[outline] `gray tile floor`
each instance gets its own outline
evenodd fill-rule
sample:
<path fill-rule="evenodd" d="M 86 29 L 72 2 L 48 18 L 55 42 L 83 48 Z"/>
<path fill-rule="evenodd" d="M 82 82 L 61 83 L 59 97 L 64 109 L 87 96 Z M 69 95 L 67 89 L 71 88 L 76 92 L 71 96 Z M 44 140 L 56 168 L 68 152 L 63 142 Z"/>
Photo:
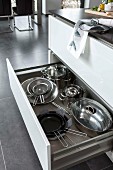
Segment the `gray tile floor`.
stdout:
<path fill-rule="evenodd" d="M 18 69 L 30 67 L 47 63 L 48 37 L 48 17 L 42 15 L 42 26 L 38 26 L 34 25 L 34 31 L 26 32 L 20 32 L 16 30 L 12 33 L 0 34 L 0 139 L 2 146 L 3 152 L 0 147 L 0 170 L 40 170 L 42 169 L 33 147 L 30 139 L 23 121 L 17 106 L 10 89 L 9 84 L 6 65 L 6 58 L 9 58 L 14 68 L 14 69 Z M 102 155 L 75 166 L 67 170 L 113 170 L 113 165 L 112 163 L 105 154 Z M 6 29 L 7 23 L 6 21 L 0 21 L 0 31 Z M 22 19 L 26 24 L 26 18 L 23 17 Z M 17 22 L 19 23 L 19 18 L 17 18 Z M 4 163 L 5 160 L 5 165 Z"/>

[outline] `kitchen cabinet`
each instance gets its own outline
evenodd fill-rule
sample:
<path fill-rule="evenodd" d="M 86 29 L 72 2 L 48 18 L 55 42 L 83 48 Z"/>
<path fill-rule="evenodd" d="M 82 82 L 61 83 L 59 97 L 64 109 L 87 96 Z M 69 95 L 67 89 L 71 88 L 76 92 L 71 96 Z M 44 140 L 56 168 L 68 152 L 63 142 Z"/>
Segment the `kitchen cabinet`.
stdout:
<path fill-rule="evenodd" d="M 87 160 L 104 152 L 112 151 L 113 145 L 113 131 L 108 131 L 105 133 L 92 138 L 88 137 L 84 138 L 73 137 L 73 139 L 76 139 L 74 143 L 65 148 L 60 145 L 58 140 L 54 141 L 49 141 L 37 117 L 37 114 L 40 114 L 40 106 L 38 105 L 34 108 L 27 97 L 22 87 L 21 83 L 27 79 L 34 77 L 41 76 L 40 73 L 41 69 L 46 67 L 47 65 L 21 70 L 14 71 L 13 67 L 11 65 L 9 60 L 7 58 L 7 64 L 10 86 L 19 109 L 32 142 L 35 150 L 38 156 L 43 169 L 44 170 L 62 170 Z M 88 40 L 84 54 L 78 60 L 68 52 L 67 48 L 67 44 L 70 38 L 74 25 L 65 20 L 61 19 L 60 17 L 56 17 L 50 16 L 49 19 L 49 55 L 48 57 L 49 65 L 54 64 L 54 62 L 60 62 L 66 66 L 72 73 L 75 78 L 76 82 L 82 86 L 88 94 L 88 97 L 93 99 L 99 102 L 107 108 L 111 114 L 113 114 L 112 93 L 111 94 L 112 86 L 111 88 L 112 80 L 111 73 L 113 68 L 112 66 L 113 62 L 112 59 L 112 55 L 113 49 L 91 37 L 88 37 Z M 42 108 L 47 109 L 54 106 L 48 105 L 43 105 Z"/>

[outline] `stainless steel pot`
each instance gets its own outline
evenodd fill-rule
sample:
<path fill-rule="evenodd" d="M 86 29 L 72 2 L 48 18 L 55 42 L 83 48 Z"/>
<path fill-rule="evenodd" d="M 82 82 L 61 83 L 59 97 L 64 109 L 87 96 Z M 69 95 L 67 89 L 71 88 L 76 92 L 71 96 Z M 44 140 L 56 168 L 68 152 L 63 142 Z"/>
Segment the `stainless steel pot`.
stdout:
<path fill-rule="evenodd" d="M 64 65 L 60 64 L 55 64 L 55 65 L 47 67 L 46 68 L 42 70 L 42 73 L 48 78 L 52 80 L 57 80 L 57 79 L 65 77 L 66 73 L 66 67 Z"/>
<path fill-rule="evenodd" d="M 69 85 L 65 87 L 63 91 L 60 93 L 59 98 L 64 104 L 65 106 L 66 104 L 67 108 L 70 108 L 70 105 L 80 98 L 83 97 L 84 93 L 84 92 L 83 88 L 77 85 L 73 84 L 69 84 Z"/>
<path fill-rule="evenodd" d="M 81 98 L 81 99 L 77 101 L 73 104 L 71 106 L 71 110 L 72 108 L 73 115 L 75 119 L 77 127 L 82 131 L 86 133 L 87 133 L 88 136 L 93 137 L 103 133 L 110 129 L 110 128 L 112 125 L 112 118 L 110 114 L 106 108 L 96 101 L 95 101 L 91 99 L 85 98 Z"/>
<path fill-rule="evenodd" d="M 71 80 L 70 73 L 70 72 L 64 65 L 60 64 L 55 64 L 55 65 L 47 67 L 44 69 L 42 71 L 44 77 L 49 79 L 55 83 L 58 87 L 59 89 L 63 89 L 70 81 Z"/>

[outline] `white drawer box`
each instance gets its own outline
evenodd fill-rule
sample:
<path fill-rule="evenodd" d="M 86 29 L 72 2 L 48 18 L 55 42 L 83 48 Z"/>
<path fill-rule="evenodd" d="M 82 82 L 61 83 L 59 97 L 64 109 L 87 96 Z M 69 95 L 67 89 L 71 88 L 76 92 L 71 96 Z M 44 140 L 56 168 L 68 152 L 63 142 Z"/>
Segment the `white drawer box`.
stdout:
<path fill-rule="evenodd" d="M 111 131 L 93 138 L 89 138 L 89 137 L 82 141 L 74 144 L 66 148 L 61 147 L 61 148 L 57 150 L 54 150 L 52 142 L 49 141 L 46 136 L 37 118 L 36 114 L 25 93 L 21 85 L 20 81 L 20 77 L 22 77 L 24 81 L 26 78 L 36 77 L 37 73 L 35 69 L 30 69 L 25 73 L 23 75 L 23 72 L 19 71 L 15 73 L 8 59 L 7 58 L 7 63 L 9 78 L 11 89 L 18 106 L 28 132 L 36 152 L 38 156 L 43 169 L 44 170 L 54 170 L 66 169 L 69 167 L 86 160 L 92 157 L 107 151 L 111 150 L 113 145 L 113 132 Z M 39 106 L 37 107 L 37 111 L 38 113 Z M 46 104 L 45 106 L 42 107 L 46 107 Z"/>

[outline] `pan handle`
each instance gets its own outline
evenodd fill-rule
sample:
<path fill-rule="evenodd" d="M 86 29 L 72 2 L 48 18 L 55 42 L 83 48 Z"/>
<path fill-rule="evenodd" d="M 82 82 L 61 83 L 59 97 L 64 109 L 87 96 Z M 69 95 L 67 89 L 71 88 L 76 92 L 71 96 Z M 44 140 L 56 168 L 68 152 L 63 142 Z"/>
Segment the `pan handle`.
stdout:
<path fill-rule="evenodd" d="M 33 103 L 33 106 L 36 106 L 39 99 L 39 96 L 35 96 Z"/>
<path fill-rule="evenodd" d="M 60 109 L 64 111 L 69 115 L 71 115 L 68 111 L 56 103 L 54 102 L 52 102 L 53 105 Z"/>
<path fill-rule="evenodd" d="M 44 95 L 39 95 L 40 101 L 42 103 L 44 103 L 45 102 Z"/>
<path fill-rule="evenodd" d="M 82 132 L 77 131 L 72 129 L 68 129 L 68 127 L 65 131 L 72 134 L 76 134 L 75 135 L 87 137 L 87 134 Z"/>
<path fill-rule="evenodd" d="M 58 132 L 54 132 L 55 135 L 63 146 L 64 147 L 66 147 L 67 149 L 68 145 L 68 144 L 64 138 L 60 133 L 61 132 L 56 131 Z"/>

